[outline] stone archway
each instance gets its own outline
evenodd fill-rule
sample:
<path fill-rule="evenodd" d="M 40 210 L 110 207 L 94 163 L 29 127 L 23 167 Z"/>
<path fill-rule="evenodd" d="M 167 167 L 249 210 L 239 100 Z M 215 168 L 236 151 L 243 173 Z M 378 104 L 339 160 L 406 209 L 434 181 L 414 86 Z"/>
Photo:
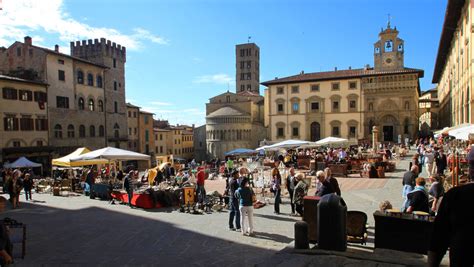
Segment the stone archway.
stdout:
<path fill-rule="evenodd" d="M 399 123 L 397 119 L 392 115 L 386 115 L 381 117 L 380 121 L 381 131 L 381 140 L 384 142 L 393 142 L 397 140 Z"/>

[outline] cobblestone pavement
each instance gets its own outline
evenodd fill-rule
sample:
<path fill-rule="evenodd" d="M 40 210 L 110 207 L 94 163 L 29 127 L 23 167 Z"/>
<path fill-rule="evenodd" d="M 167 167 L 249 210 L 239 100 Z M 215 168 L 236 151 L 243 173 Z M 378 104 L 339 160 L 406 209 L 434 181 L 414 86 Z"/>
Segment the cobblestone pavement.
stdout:
<path fill-rule="evenodd" d="M 294 222 L 300 218 L 289 217 L 290 208 L 285 198 L 281 215 L 274 215 L 271 204 L 255 211 L 255 225 L 256 237 L 247 237 L 228 229 L 228 212 L 199 215 L 192 215 L 166 209 L 150 210 L 132 209 L 124 205 L 110 205 L 107 201 L 92 200 L 83 196 L 57 197 L 45 194 L 33 194 L 34 202 L 24 202 L 24 195 L 21 196 L 22 204 L 21 209 L 5 211 L 1 217 L 10 217 L 27 224 L 27 248 L 25 260 L 16 260 L 15 266 L 48 266 L 121 265 L 200 266 L 250 266 L 254 265 L 305 266 L 383 266 L 384 264 L 366 260 L 334 255 L 322 255 L 314 256 L 290 254 L 284 249 L 293 239 Z M 361 210 L 369 214 L 369 224 L 373 226 L 373 211 L 377 209 L 380 201 L 388 199 L 396 206 L 401 205 L 401 175 L 408 166 L 408 162 L 400 162 L 398 172 L 392 174 L 392 178 L 384 179 L 377 183 L 353 178 L 341 179 L 343 194 L 349 210 Z M 208 190 L 216 190 L 223 192 L 222 183 L 208 180 Z"/>

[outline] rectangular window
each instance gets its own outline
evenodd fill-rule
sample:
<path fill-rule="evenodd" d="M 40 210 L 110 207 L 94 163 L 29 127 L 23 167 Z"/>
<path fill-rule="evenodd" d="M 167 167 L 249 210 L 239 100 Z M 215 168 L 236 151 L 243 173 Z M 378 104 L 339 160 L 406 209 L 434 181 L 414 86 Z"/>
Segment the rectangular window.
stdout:
<path fill-rule="evenodd" d="M 357 82 L 349 82 L 349 89 L 357 89 Z"/>
<path fill-rule="evenodd" d="M 113 62 L 113 67 L 116 68 L 116 60 L 114 57 Z"/>
<path fill-rule="evenodd" d="M 164 135 L 160 134 L 160 140 L 163 140 L 163 136 Z"/>
<path fill-rule="evenodd" d="M 16 118 L 12 116 L 9 116 L 4 118 L 4 131 L 18 131 L 19 126 L 18 123 L 18 118 Z"/>
<path fill-rule="evenodd" d="M 133 117 L 136 118 L 137 117 L 137 113 L 135 112 L 133 112 Z"/>
<path fill-rule="evenodd" d="M 144 123 L 147 124 L 148 124 L 149 120 L 148 121 L 148 117 L 146 114 L 144 117 Z"/>
<path fill-rule="evenodd" d="M 280 113 L 284 112 L 283 105 L 284 104 L 277 104 L 277 112 Z"/>
<path fill-rule="evenodd" d="M 340 88 L 340 84 L 338 83 L 332 83 L 331 87 L 332 85 L 332 90 L 339 90 Z"/>
<path fill-rule="evenodd" d="M 354 126 L 350 126 L 349 129 L 349 137 L 355 137 L 356 135 L 356 127 Z"/>
<path fill-rule="evenodd" d="M 32 57 L 33 55 L 33 49 L 29 49 L 29 56 Z"/>
<path fill-rule="evenodd" d="M 332 104 L 333 111 L 338 111 L 339 109 L 339 102 L 337 101 L 333 101 L 333 106 Z"/>
<path fill-rule="evenodd" d="M 247 85 L 247 90 L 249 90 L 250 92 L 251 88 L 251 85 L 249 85 L 251 84 Z"/>
<path fill-rule="evenodd" d="M 278 129 L 277 127 L 277 137 L 283 137 L 284 135 L 284 128 L 283 127 L 279 127 Z"/>
<path fill-rule="evenodd" d="M 251 67 L 251 61 L 247 61 L 247 69 L 250 69 Z"/>
<path fill-rule="evenodd" d="M 311 92 L 319 92 L 320 90 L 319 84 L 315 84 L 311 85 Z"/>
<path fill-rule="evenodd" d="M 251 73 L 247 73 L 247 80 L 251 80 Z"/>
<path fill-rule="evenodd" d="M 115 100 L 114 105 L 114 112 L 117 113 L 118 113 L 118 104 Z"/>
<path fill-rule="evenodd" d="M 147 130 L 145 130 L 145 141 L 148 142 L 149 142 L 149 131 Z"/>
<path fill-rule="evenodd" d="M 60 59 L 58 59 L 58 64 L 64 65 L 64 60 Z"/>
<path fill-rule="evenodd" d="M 242 61 L 240 63 L 240 69 L 244 69 L 245 63 L 246 62 Z"/>
<path fill-rule="evenodd" d="M 160 153 L 163 153 L 163 146 L 160 146 Z"/>
<path fill-rule="evenodd" d="M 68 109 L 69 107 L 69 101 L 68 97 L 57 96 L 56 98 L 57 102 L 57 108 L 64 108 Z"/>
<path fill-rule="evenodd" d="M 32 101 L 33 99 L 33 95 L 32 91 L 26 90 L 20 90 L 19 93 L 21 102 L 22 101 Z"/>
<path fill-rule="evenodd" d="M 39 140 L 37 142 L 36 140 L 36 145 L 39 146 L 43 146 L 43 141 Z"/>
<path fill-rule="evenodd" d="M 240 49 L 240 57 L 244 57 L 244 49 Z"/>
<path fill-rule="evenodd" d="M 61 81 L 65 81 L 65 72 L 62 70 L 58 70 L 58 79 Z"/>
<path fill-rule="evenodd" d="M 45 118 L 37 118 L 35 121 L 35 127 L 36 131 L 47 131 L 48 129 L 48 120 Z"/>
<path fill-rule="evenodd" d="M 299 136 L 299 128 L 297 127 L 293 127 L 292 130 L 292 136 L 296 137 Z"/>
<path fill-rule="evenodd" d="M 117 83 L 118 82 L 114 81 L 114 90 L 117 91 Z"/>
<path fill-rule="evenodd" d="M 3 97 L 4 99 L 17 100 L 18 98 L 17 90 L 13 88 L 5 87 L 3 89 Z"/>
<path fill-rule="evenodd" d="M 134 128 L 134 135 L 137 135 L 137 128 Z"/>
<path fill-rule="evenodd" d="M 17 56 L 20 57 L 21 57 L 22 48 L 21 47 L 17 47 Z"/>
<path fill-rule="evenodd" d="M 132 128 L 129 128 L 129 135 L 132 135 Z"/>
<path fill-rule="evenodd" d="M 319 102 L 312 102 L 311 105 L 311 110 L 314 111 L 319 111 Z"/>
<path fill-rule="evenodd" d="M 43 103 L 47 102 L 47 94 L 44 92 L 35 91 L 34 94 L 34 101 L 37 102 L 43 102 Z"/>
<path fill-rule="evenodd" d="M 21 145 L 20 141 L 14 141 L 12 142 L 13 146 L 14 147 L 20 147 Z"/>
<path fill-rule="evenodd" d="M 299 86 L 292 86 L 291 89 L 291 93 L 296 94 L 294 93 L 299 93 Z"/>
<path fill-rule="evenodd" d="M 284 88 L 282 87 L 277 87 L 277 94 L 283 94 L 284 92 Z"/>
<path fill-rule="evenodd" d="M 20 118 L 20 127 L 21 131 L 33 131 L 34 129 L 34 121 L 31 117 L 27 116 L 23 116 L 25 117 Z"/>
<path fill-rule="evenodd" d="M 131 117 L 131 111 L 128 111 L 128 117 Z"/>
<path fill-rule="evenodd" d="M 245 73 L 241 73 L 240 81 L 241 80 L 245 80 Z"/>
<path fill-rule="evenodd" d="M 349 108 L 352 109 L 356 109 L 356 101 L 354 100 L 350 100 L 349 103 Z"/>
<path fill-rule="evenodd" d="M 244 91 L 245 89 L 245 85 L 243 83 L 241 86 L 241 91 Z"/>
<path fill-rule="evenodd" d="M 332 136 L 336 136 L 335 137 L 339 136 L 340 132 L 339 131 L 339 127 L 337 126 L 333 126 L 332 129 Z"/>
<path fill-rule="evenodd" d="M 292 109 L 293 113 L 298 113 L 299 111 L 299 104 L 298 102 L 294 102 L 292 105 Z"/>

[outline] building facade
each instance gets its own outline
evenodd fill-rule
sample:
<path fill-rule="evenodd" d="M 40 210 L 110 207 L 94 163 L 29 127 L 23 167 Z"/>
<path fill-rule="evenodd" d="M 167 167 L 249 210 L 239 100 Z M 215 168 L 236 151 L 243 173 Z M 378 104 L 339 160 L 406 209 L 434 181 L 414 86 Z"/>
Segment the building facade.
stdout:
<path fill-rule="evenodd" d="M 4 73 L 8 73 L 18 77 L 25 77 L 48 84 L 48 112 L 49 144 L 54 147 L 57 154 L 62 155 L 70 152 L 78 147 L 85 146 L 91 149 L 98 149 L 107 145 L 106 135 L 107 131 L 106 124 L 106 106 L 107 100 L 105 92 L 105 76 L 106 66 L 80 58 L 61 53 L 57 44 L 53 50 L 33 45 L 31 37 L 25 37 L 24 42 L 16 42 L 9 47 L 1 50 L 0 57 L 0 68 Z"/>
<path fill-rule="evenodd" d="M 471 64 L 474 46 L 471 41 L 473 32 L 472 23 L 472 11 L 474 3 L 472 1 L 460 0 L 449 0 L 447 6 L 446 14 L 442 30 L 435 66 L 432 82 L 437 84 L 437 88 L 440 107 L 439 114 L 439 123 L 438 128 L 454 126 L 466 123 L 474 123 L 474 119 L 472 115 L 473 109 L 473 100 L 474 96 L 471 92 L 473 85 L 473 68 Z"/>
<path fill-rule="evenodd" d="M 201 162 L 206 160 L 207 159 L 206 138 L 206 126 L 205 124 L 198 127 L 195 127 L 193 132 L 194 136 L 193 140 L 194 142 L 194 157 L 196 161 L 197 162 Z"/>
<path fill-rule="evenodd" d="M 236 86 L 237 92 L 243 92 L 248 91 L 259 95 L 260 77 L 260 50 L 258 46 L 254 43 L 248 43 L 244 44 L 236 45 L 235 49 L 236 53 Z"/>
<path fill-rule="evenodd" d="M 127 114 L 128 136 L 128 150 L 139 152 L 141 147 L 140 140 L 139 128 L 140 124 L 139 116 L 140 112 L 140 108 L 137 106 L 130 104 L 132 103 L 127 103 Z"/>
<path fill-rule="evenodd" d="M 374 45 L 374 68 L 368 66 L 360 69 L 335 70 L 326 72 L 306 73 L 302 72 L 297 75 L 271 80 L 263 83 L 267 88 L 265 94 L 266 125 L 270 127 L 270 140 L 277 141 L 288 139 L 296 139 L 316 141 L 329 136 L 342 137 L 354 141 L 371 138 L 371 130 L 373 126 L 379 126 L 379 140 L 386 142 L 398 142 L 406 137 L 413 138 L 418 134 L 418 98 L 420 94 L 419 78 L 423 77 L 423 70 L 404 67 L 404 41 L 398 37 L 398 31 L 388 24 L 386 29 L 380 32 L 378 41 Z"/>
<path fill-rule="evenodd" d="M 431 136 L 431 135 L 435 129 L 439 129 L 439 119 L 438 115 L 439 111 L 439 107 L 438 96 L 436 88 L 423 92 L 419 99 L 419 111 L 420 115 L 419 120 L 419 124 L 420 136 L 424 137 Z"/>
<path fill-rule="evenodd" d="M 50 165 L 51 158 L 47 148 L 49 148 L 47 94 L 47 84 L 3 75 L 0 75 L 0 87 L 2 91 L 2 96 L 0 99 L 0 116 L 3 123 L 0 129 L 0 162 L 7 161 L 12 161 L 21 156 L 27 156 L 32 160 L 41 163 L 46 167 Z"/>
<path fill-rule="evenodd" d="M 153 156 L 154 152 L 155 145 L 154 140 L 153 113 L 148 112 L 144 111 L 140 111 L 139 114 L 139 133 L 140 153 L 148 154 Z"/>
<path fill-rule="evenodd" d="M 70 43 L 70 51 L 72 56 L 86 60 L 105 67 L 104 74 L 104 80 L 103 85 L 105 98 L 106 138 L 107 146 L 111 146 L 126 149 L 128 145 L 127 109 L 125 99 L 125 76 L 126 48 L 109 40 L 102 38 L 100 39 L 78 41 Z"/>
<path fill-rule="evenodd" d="M 155 146 L 155 155 L 158 156 L 163 156 L 172 154 L 168 148 L 168 144 L 172 142 L 168 140 L 171 139 L 171 130 L 156 128 L 154 128 Z"/>
<path fill-rule="evenodd" d="M 264 98 L 260 95 L 245 91 L 237 93 L 228 92 L 211 98 L 206 105 L 206 140 L 208 157 L 223 159 L 226 152 L 238 148 L 256 148 L 259 144 L 259 142 L 265 139 L 267 135 L 267 131 L 263 124 L 264 120 Z"/>

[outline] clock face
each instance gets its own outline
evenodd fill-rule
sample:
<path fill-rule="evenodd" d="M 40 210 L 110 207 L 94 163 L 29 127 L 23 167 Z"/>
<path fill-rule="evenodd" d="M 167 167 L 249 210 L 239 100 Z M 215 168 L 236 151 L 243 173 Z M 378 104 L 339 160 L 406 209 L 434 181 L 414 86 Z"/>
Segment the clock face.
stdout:
<path fill-rule="evenodd" d="M 391 64 L 392 63 L 392 59 L 390 58 L 386 58 L 385 62 L 388 64 Z"/>

